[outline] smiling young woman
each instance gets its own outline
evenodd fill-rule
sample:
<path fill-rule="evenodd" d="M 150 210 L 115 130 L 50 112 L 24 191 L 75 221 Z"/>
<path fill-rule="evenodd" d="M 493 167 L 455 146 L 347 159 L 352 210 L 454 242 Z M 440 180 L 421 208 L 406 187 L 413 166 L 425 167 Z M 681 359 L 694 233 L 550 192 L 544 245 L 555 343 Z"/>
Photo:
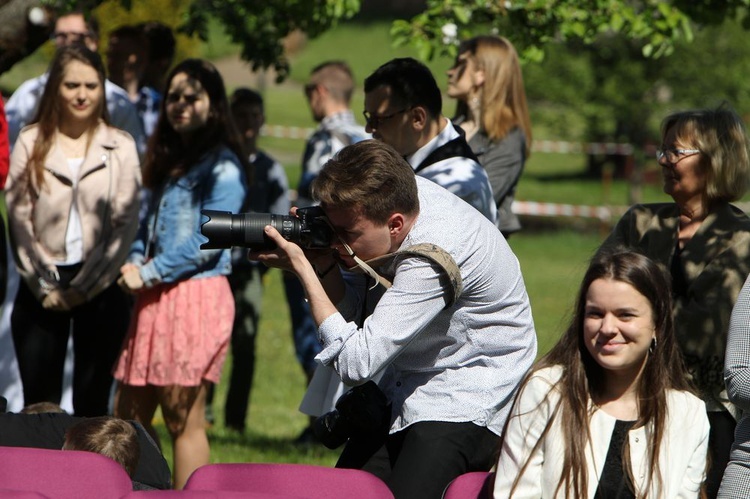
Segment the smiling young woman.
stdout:
<path fill-rule="evenodd" d="M 709 426 L 704 404 L 692 393 L 675 340 L 669 282 L 660 266 L 643 255 L 619 249 L 596 256 L 583 278 L 571 324 L 553 349 L 536 364 L 521 385 L 503 436 L 494 489 L 494 497 L 555 497 L 578 498 L 618 497 L 657 498 L 698 497 L 705 473 Z"/>

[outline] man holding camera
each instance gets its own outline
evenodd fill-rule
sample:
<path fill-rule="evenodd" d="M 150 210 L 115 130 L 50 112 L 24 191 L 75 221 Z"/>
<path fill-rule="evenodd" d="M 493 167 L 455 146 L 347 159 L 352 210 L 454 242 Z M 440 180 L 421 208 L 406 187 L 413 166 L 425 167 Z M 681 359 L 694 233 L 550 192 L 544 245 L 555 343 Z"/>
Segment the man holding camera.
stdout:
<path fill-rule="evenodd" d="M 313 185 L 313 193 L 335 231 L 330 250 L 304 250 L 281 236 L 272 226 L 265 226 L 265 234 L 279 246 L 272 251 L 250 253 L 251 258 L 294 272 L 303 283 L 323 348 L 316 360 L 333 367 L 348 385 L 363 385 L 374 378 L 391 406 L 386 431 L 363 438 L 351 438 L 337 466 L 362 468 L 382 478 L 398 498 L 439 498 L 450 480 L 465 472 L 490 469 L 502 428 L 508 415 L 516 387 L 536 356 L 536 340 L 530 306 L 517 260 L 495 225 L 459 198 L 434 183 L 414 175 L 412 168 L 391 146 L 370 139 L 344 148 L 326 164 Z M 358 267 L 367 271 L 344 280 L 340 268 Z M 389 287 L 372 287 L 386 275 Z"/>

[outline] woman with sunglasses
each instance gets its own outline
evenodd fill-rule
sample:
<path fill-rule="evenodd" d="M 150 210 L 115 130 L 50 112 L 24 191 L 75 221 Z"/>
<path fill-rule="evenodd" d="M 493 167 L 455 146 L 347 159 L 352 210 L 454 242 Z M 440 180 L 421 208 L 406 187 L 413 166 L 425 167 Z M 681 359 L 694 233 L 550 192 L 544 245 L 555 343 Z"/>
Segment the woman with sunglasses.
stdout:
<path fill-rule="evenodd" d="M 173 446 L 175 488 L 181 489 L 192 471 L 209 462 L 210 448 L 205 429 L 205 404 L 209 383 L 219 383 L 229 344 L 234 317 L 234 300 L 227 277 L 231 272 L 230 249 L 200 249 L 207 239 L 200 234 L 201 223 L 207 220 L 201 210 L 239 211 L 246 196 L 246 172 L 250 172 L 230 113 L 223 80 L 218 70 L 209 62 L 199 59 L 186 59 L 175 66 L 169 74 L 156 128 L 150 140 L 144 168 L 144 185 L 153 192 L 147 215 L 131 248 L 119 282 L 125 290 L 136 295 L 134 315 L 114 372 L 119 384 L 115 399 L 114 416 L 139 421 L 158 443 L 158 438 L 151 421 L 159 406 Z"/>
<path fill-rule="evenodd" d="M 663 173 L 663 189 L 675 202 L 633 206 L 621 219 L 601 248 L 607 248 L 619 244 L 634 248 L 665 266 L 671 273 L 677 341 L 693 381 L 706 404 L 711 425 L 710 462 L 706 488 L 709 498 L 716 496 L 734 437 L 736 409 L 727 397 L 723 379 L 724 356 L 731 312 L 740 290 L 750 270 L 750 218 L 730 203 L 741 198 L 747 190 L 750 177 L 750 163 L 746 130 L 741 118 L 725 104 L 716 109 L 692 110 L 674 113 L 665 118 L 661 126 L 662 144 L 656 154 Z"/>
<path fill-rule="evenodd" d="M 506 238 L 521 228 L 518 218 L 511 210 L 517 185 L 530 152 L 532 132 L 520 64 L 515 48 L 506 38 L 487 35 L 474 37 L 461 43 L 454 67 L 448 70 L 448 95 L 458 101 L 454 123 L 462 127 L 469 145 L 488 175 L 498 213 L 497 225 Z"/>

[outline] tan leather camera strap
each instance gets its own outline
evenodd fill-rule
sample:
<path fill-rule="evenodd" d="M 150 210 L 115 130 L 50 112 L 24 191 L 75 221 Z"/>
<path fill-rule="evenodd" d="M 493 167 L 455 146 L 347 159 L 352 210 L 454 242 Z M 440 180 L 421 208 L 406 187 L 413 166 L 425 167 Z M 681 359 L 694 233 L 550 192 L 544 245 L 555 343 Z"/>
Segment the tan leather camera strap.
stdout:
<path fill-rule="evenodd" d="M 367 261 L 367 265 L 375 269 L 379 277 L 380 284 L 387 288 L 391 287 L 394 276 L 384 269 L 394 269 L 393 263 L 396 259 L 414 257 L 427 259 L 439 267 L 442 271 L 442 276 L 446 282 L 447 292 L 445 298 L 446 308 L 452 306 L 457 300 L 463 289 L 463 283 L 460 270 L 452 256 L 446 251 L 433 243 L 419 243 L 395 252 L 384 255 Z M 356 272 L 362 272 L 362 268 L 354 267 L 349 271 Z"/>

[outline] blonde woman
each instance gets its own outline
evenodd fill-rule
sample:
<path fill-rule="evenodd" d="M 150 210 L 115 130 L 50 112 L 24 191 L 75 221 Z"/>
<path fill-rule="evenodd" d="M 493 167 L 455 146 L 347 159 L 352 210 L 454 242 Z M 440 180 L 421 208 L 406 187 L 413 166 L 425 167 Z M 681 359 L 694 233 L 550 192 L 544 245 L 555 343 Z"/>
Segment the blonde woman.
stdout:
<path fill-rule="evenodd" d="M 506 237 L 521 229 L 520 222 L 511 209 L 517 185 L 530 152 L 532 133 L 521 69 L 516 50 L 506 38 L 493 36 L 478 36 L 462 43 L 454 66 L 448 70 L 449 83 L 447 94 L 458 101 L 454 123 L 460 125 L 466 134 L 466 139 L 488 175 L 498 211 L 498 226 Z"/>
<path fill-rule="evenodd" d="M 10 232 L 17 267 L 22 278 L 11 315 L 11 328 L 23 386 L 25 405 L 43 401 L 60 403 L 66 347 L 71 330 L 74 342 L 73 407 L 77 416 L 97 416 L 107 414 L 112 378 L 110 372 L 127 329 L 130 311 L 128 298 L 115 283 L 137 229 L 138 193 L 140 182 L 139 160 L 134 140 L 130 135 L 109 125 L 104 90 L 105 77 L 101 57 L 81 44 L 60 48 L 50 65 L 49 76 L 34 123 L 23 129 L 13 149 L 6 195 Z"/>

